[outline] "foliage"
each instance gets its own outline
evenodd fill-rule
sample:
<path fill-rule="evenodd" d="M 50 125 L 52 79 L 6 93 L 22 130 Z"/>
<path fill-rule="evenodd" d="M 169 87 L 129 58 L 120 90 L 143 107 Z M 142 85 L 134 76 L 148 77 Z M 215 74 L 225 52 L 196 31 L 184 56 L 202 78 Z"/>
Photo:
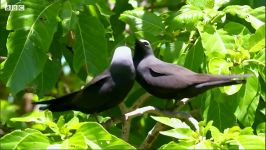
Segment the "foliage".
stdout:
<path fill-rule="evenodd" d="M 265 145 L 264 142 L 264 138 L 265 134 L 264 133 L 259 136 L 255 136 L 251 127 L 247 127 L 241 130 L 238 126 L 234 126 L 230 128 L 225 129 L 223 133 L 222 133 L 214 126 L 212 121 L 207 123 L 201 122 L 199 124 L 199 131 L 195 131 L 191 129 L 188 125 L 180 120 L 175 118 L 159 117 L 151 117 L 161 123 L 169 126 L 174 128 L 166 131 L 161 131 L 160 134 L 174 138 L 175 139 L 167 144 L 161 146 L 160 149 L 263 149 Z M 208 135 L 210 132 L 211 136 Z"/>
<path fill-rule="evenodd" d="M 1 105 L 1 130 L 6 134 L 1 139 L 1 148 L 12 149 L 46 148 L 88 148 L 95 149 L 116 148 L 133 149 L 140 145 L 154 125 L 155 121 L 146 114 L 131 121 L 131 130 L 128 143 L 118 138 L 122 129 L 121 125 L 117 124 L 105 129 L 90 116 L 77 112 L 52 113 L 48 111 L 42 112 L 34 110 L 22 116 L 26 112 L 25 108 L 29 105 L 25 94 L 32 93 L 35 100 L 62 95 L 78 89 L 96 75 L 102 72 L 110 61 L 113 51 L 117 46 L 126 44 L 134 49 L 134 38 L 143 38 L 150 41 L 157 57 L 168 62 L 181 65 L 200 73 L 223 74 L 252 74 L 253 76 L 247 78 L 246 84 L 223 87 L 211 90 L 192 99 L 181 111 L 187 111 L 200 122 L 198 132 L 185 123 L 175 118 L 152 117 L 157 121 L 174 129 L 163 131 L 151 148 L 167 149 L 172 148 L 195 148 L 248 149 L 256 145 L 258 149 L 265 147 L 265 142 L 262 138 L 265 134 L 265 81 L 265 1 L 259 0 L 188 0 L 184 1 L 166 0 L 147 1 L 127 0 L 23 0 L 2 0 L 0 12 L 1 21 L 0 26 L 0 91 Z M 125 104 L 129 107 L 146 93 L 137 83 L 125 99 Z M 148 97 L 145 105 L 151 105 L 166 110 L 171 103 L 154 97 Z M 104 120 L 122 114 L 115 108 L 97 115 Z M 25 5 L 25 11 L 4 11 L 6 4 Z"/>

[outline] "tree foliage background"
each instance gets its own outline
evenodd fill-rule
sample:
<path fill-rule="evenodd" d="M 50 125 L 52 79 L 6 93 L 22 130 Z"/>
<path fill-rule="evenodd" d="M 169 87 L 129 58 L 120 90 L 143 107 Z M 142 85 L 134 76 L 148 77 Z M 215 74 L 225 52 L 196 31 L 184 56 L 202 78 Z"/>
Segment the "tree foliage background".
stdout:
<path fill-rule="evenodd" d="M 0 19 L 0 54 L 1 58 L 0 71 L 1 127 L 1 148 L 8 149 L 58 148 L 125 149 L 144 148 L 177 149 L 185 149 L 192 148 L 261 149 L 265 148 L 265 36 L 265 0 L 144 0 L 26 0 L 1 0 Z M 39 111 L 31 105 L 31 101 L 43 100 L 60 96 L 79 89 L 108 66 L 114 49 L 120 45 L 127 45 L 133 49 L 136 36 L 150 41 L 157 57 L 168 62 L 184 66 L 196 72 L 216 74 L 252 74 L 244 85 L 237 85 L 213 89 L 190 100 L 189 104 L 183 106 L 177 112 L 186 112 L 190 117 L 186 118 L 160 115 L 151 117 L 150 113 L 144 113 L 126 121 L 114 122 L 115 118 L 130 111 L 134 111 L 136 107 L 153 106 L 163 111 L 173 104 L 149 95 L 136 83 L 124 102 L 125 106 L 123 112 L 117 107 L 99 114 L 95 117 L 75 111 L 52 113 L 48 111 Z M 13 5 L 25 5 L 25 11 L 5 11 L 6 4 Z M 196 122 L 191 122 L 190 118 L 195 118 Z M 159 131 L 155 132 L 157 126 L 161 127 Z"/>

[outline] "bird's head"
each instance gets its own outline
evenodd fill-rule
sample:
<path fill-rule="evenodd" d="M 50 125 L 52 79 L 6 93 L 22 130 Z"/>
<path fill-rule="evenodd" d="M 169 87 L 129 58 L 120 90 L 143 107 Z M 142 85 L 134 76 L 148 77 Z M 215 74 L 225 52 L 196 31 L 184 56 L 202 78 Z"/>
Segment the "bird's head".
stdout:
<path fill-rule="evenodd" d="M 131 49 L 129 47 L 125 46 L 121 46 L 117 48 L 116 48 L 114 52 L 110 67 L 110 71 L 112 75 L 117 74 L 121 75 L 130 76 L 134 77 L 135 73 L 134 65 L 133 63 Z"/>
<path fill-rule="evenodd" d="M 119 63 L 128 62 L 132 62 L 132 56 L 131 49 L 129 47 L 125 46 L 121 46 L 117 48 L 116 48 L 113 55 L 112 62 L 113 63 L 117 63 L 115 62 Z"/>
<path fill-rule="evenodd" d="M 146 40 L 140 39 L 141 40 L 136 40 L 135 45 L 135 55 L 145 56 L 153 54 L 153 51 L 150 43 Z"/>

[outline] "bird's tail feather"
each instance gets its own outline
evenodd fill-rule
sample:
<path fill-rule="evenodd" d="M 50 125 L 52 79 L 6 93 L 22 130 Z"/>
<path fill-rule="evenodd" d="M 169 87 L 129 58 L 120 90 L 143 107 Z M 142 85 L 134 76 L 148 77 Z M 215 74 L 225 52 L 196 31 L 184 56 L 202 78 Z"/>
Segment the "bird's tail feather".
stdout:
<path fill-rule="evenodd" d="M 41 110 L 48 109 L 52 111 L 64 111 L 72 109 L 74 109 L 74 105 L 72 104 L 71 103 L 72 99 L 73 100 L 76 95 L 76 93 L 72 93 L 67 95 L 66 95 L 58 98 L 46 101 L 34 102 L 32 103 L 35 104 L 41 104 L 40 108 L 39 109 Z"/>
<path fill-rule="evenodd" d="M 245 80 L 222 80 L 218 81 L 214 81 L 202 83 L 195 86 L 197 88 L 202 88 L 206 87 L 210 88 L 215 87 L 226 86 L 238 84 L 244 83 L 247 81 Z"/>
<path fill-rule="evenodd" d="M 235 79 L 246 78 L 254 75 L 250 74 L 239 74 L 237 75 L 213 75 L 211 76 L 216 77 L 221 80 L 230 79 Z"/>

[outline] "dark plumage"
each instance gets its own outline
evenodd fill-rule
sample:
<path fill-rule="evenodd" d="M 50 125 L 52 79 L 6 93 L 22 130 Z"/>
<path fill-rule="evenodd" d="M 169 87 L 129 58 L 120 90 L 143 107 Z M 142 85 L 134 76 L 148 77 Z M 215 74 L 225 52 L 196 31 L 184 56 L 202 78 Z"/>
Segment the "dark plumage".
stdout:
<path fill-rule="evenodd" d="M 37 102 L 34 104 L 49 104 L 46 108 L 52 111 L 60 111 L 75 110 L 80 111 L 86 113 L 93 113 L 100 112 L 115 106 L 122 102 L 132 87 L 135 79 L 135 71 L 132 59 L 131 50 L 127 46 L 123 46 L 117 48 L 114 53 L 110 66 L 101 74 L 97 76 L 86 86 L 82 90 L 63 96 L 59 98 L 47 101 Z"/>
<path fill-rule="evenodd" d="M 149 42 L 145 40 L 137 40 L 135 44 L 135 53 L 133 59 L 134 64 L 136 71 L 136 79 L 139 84 L 147 91 L 151 94 L 155 96 L 160 98 L 171 99 L 175 99 L 190 98 L 198 95 L 212 88 L 222 86 L 238 84 L 246 82 L 244 79 L 235 79 L 245 77 L 250 75 L 241 75 L 223 76 L 219 75 L 199 74 L 180 66 L 164 62 L 158 59 L 154 56 L 153 51 Z"/>

